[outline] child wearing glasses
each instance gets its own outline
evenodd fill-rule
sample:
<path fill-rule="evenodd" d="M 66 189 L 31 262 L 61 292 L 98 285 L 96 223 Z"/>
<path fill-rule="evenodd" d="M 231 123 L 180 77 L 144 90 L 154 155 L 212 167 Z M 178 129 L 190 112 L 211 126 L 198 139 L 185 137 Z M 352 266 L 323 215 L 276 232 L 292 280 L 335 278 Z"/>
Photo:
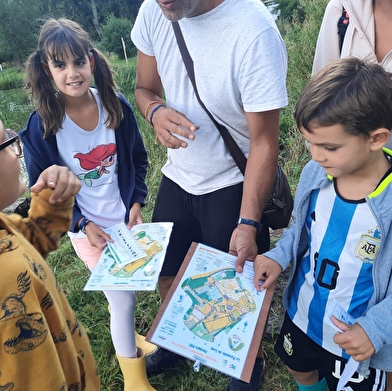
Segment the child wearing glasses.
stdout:
<path fill-rule="evenodd" d="M 79 24 L 67 19 L 48 19 L 41 28 L 37 50 L 30 56 L 26 65 L 27 88 L 36 102 L 36 111 L 31 114 L 26 127 L 20 134 L 24 145 L 24 154 L 30 182 L 33 183 L 41 172 L 53 163 L 68 167 L 82 181 L 82 188 L 76 196 L 71 227 L 68 233 L 76 253 L 91 271 L 95 267 L 103 250 L 111 239 L 104 229 L 124 221 L 129 228 L 142 222 L 141 210 L 147 193 L 145 181 L 147 166 L 147 154 L 131 106 L 121 94 L 117 93 L 112 71 L 103 55 L 93 46 L 87 33 Z M 145 354 L 152 352 L 157 347 L 147 342 L 135 332 L 135 291 L 104 291 L 111 310 L 110 328 L 112 340 L 124 379 L 124 390 L 153 391 L 148 381 L 145 368 Z M 93 73 L 96 87 L 91 87 Z"/>
<path fill-rule="evenodd" d="M 32 199 L 28 219 L 16 214 L 10 215 L 0 212 L 0 259 L 1 267 L 0 302 L 0 389 L 19 390 L 56 390 L 71 389 L 99 391 L 100 383 L 88 337 L 84 328 L 79 322 L 58 285 L 52 272 L 44 259 L 50 251 L 55 250 L 62 235 L 70 227 L 74 197 L 80 188 L 80 182 L 76 176 L 65 167 L 51 166 L 42 172 L 34 185 L 30 188 Z M 10 130 L 6 130 L 0 120 L 0 166 L 4 168 L 0 172 L 0 211 L 12 204 L 25 192 L 25 186 L 20 177 L 20 166 L 18 158 L 21 154 L 18 135 Z"/>
<path fill-rule="evenodd" d="M 375 390 L 382 391 L 386 390 L 386 372 L 392 371 L 392 152 L 385 147 L 392 129 L 392 78 L 381 65 L 368 63 L 353 57 L 332 62 L 313 76 L 300 96 L 295 109 L 295 118 L 299 130 L 310 146 L 312 159 L 303 169 L 297 189 L 292 223 L 274 249 L 256 257 L 254 263 L 256 288 L 263 279 L 262 289 L 269 288 L 281 271 L 291 264 L 289 281 L 283 297 L 286 314 L 275 349 L 298 384 L 300 391 L 318 391 L 337 390 L 338 382 L 350 358 L 353 365 L 353 376 L 349 371 L 347 383 L 342 385 L 344 390 L 361 391 Z"/>

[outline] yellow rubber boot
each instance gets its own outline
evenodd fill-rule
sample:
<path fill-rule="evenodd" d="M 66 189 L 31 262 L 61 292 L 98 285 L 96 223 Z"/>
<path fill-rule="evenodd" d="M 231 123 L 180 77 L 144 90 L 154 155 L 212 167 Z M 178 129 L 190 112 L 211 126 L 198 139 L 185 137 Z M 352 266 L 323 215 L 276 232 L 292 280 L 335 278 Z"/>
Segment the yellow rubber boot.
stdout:
<path fill-rule="evenodd" d="M 157 346 L 154 344 L 150 342 L 146 341 L 145 337 L 139 334 L 135 331 L 136 345 L 136 346 L 140 348 L 144 351 L 146 356 L 147 356 L 153 353 L 157 350 Z"/>
<path fill-rule="evenodd" d="M 118 359 L 123 376 L 124 380 L 124 391 L 157 391 L 150 384 L 147 377 L 146 371 L 145 358 L 145 354 L 142 349 L 138 348 L 137 351 L 137 358 L 125 358 L 117 355 L 117 359 Z"/>

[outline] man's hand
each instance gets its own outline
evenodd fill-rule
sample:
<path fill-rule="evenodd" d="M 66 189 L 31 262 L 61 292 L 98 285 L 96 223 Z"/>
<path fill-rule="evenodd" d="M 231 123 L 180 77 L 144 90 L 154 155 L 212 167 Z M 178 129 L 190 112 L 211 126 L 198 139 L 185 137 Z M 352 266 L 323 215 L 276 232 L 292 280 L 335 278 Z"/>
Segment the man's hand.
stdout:
<path fill-rule="evenodd" d="M 66 167 L 62 166 L 52 165 L 42 172 L 34 185 L 30 189 L 31 192 L 38 193 L 47 188 L 52 188 L 53 192 L 49 200 L 50 203 L 62 202 L 68 198 L 78 193 L 81 187 L 81 184 L 78 178 Z"/>
<path fill-rule="evenodd" d="M 140 112 L 148 122 L 151 120 L 158 139 L 164 147 L 176 149 L 181 148 L 185 148 L 189 145 L 186 140 L 193 140 L 195 137 L 194 133 L 199 127 L 191 122 L 185 115 L 171 108 L 163 106 L 155 110 L 151 119 L 151 113 L 163 100 L 163 88 L 158 69 L 156 58 L 145 54 L 139 50 L 137 57 L 137 71 L 135 91 L 135 100 Z M 156 103 L 155 106 L 150 103 Z M 180 136 L 185 139 L 178 138 Z"/>
<path fill-rule="evenodd" d="M 194 140 L 195 136 L 194 133 L 199 127 L 187 119 L 185 115 L 171 108 L 166 107 L 162 107 L 155 112 L 153 118 L 154 130 L 159 141 L 166 147 L 174 149 L 185 148 L 189 145 L 187 142 L 177 137 L 180 136 L 189 140 Z"/>
<path fill-rule="evenodd" d="M 235 268 L 237 272 L 242 273 L 243 271 L 243 266 L 246 260 L 253 261 L 255 258 L 258 252 L 256 241 L 256 230 L 254 227 L 246 225 L 238 225 L 234 230 L 231 237 L 229 248 L 229 253 L 237 256 L 235 263 Z"/>
<path fill-rule="evenodd" d="M 342 331 L 335 334 L 334 338 L 334 342 L 338 344 L 340 348 L 344 349 L 348 355 L 352 356 L 355 361 L 359 362 L 365 360 L 370 357 L 375 353 L 375 349 L 373 345 L 368 336 L 362 327 L 358 323 L 354 323 L 351 327 L 343 322 L 340 321 L 333 316 L 331 318 L 333 323 Z"/>
<path fill-rule="evenodd" d="M 270 287 L 271 287 L 278 277 L 282 270 L 281 266 L 275 261 L 263 255 L 258 255 L 254 261 L 254 285 L 257 290 L 261 291 Z"/>

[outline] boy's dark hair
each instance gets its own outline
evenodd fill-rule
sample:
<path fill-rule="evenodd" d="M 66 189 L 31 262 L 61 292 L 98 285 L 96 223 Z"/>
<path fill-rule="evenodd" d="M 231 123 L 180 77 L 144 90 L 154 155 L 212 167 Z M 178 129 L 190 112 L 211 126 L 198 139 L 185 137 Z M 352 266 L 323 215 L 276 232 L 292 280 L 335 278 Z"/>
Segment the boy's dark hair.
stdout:
<path fill-rule="evenodd" d="M 93 56 L 95 61 L 94 66 L 94 80 L 102 102 L 108 114 L 105 124 L 110 128 L 114 129 L 118 126 L 123 116 L 121 104 L 116 94 L 117 87 L 113 78 L 113 73 L 108 63 L 102 54 L 92 46 L 88 33 L 77 23 L 64 18 L 57 19 L 49 18 L 43 25 L 40 32 L 37 51 L 31 54 L 26 64 L 26 73 L 25 88 L 37 102 L 37 112 L 42 117 L 44 125 L 44 137 L 55 133 L 60 129 L 65 117 L 65 105 L 60 95 L 56 90 L 50 77 L 43 67 L 50 60 L 64 60 L 64 56 L 67 50 L 77 58 Z"/>
<path fill-rule="evenodd" d="M 331 126 L 337 124 L 342 124 L 347 132 L 354 135 L 368 136 L 371 131 L 381 128 L 392 129 L 392 76 L 384 70 L 382 66 L 376 64 L 366 63 L 359 59 L 352 57 L 337 60 L 329 64 L 314 75 L 303 90 L 296 105 L 294 116 L 299 130 L 303 128 L 310 132 L 313 126 Z"/>

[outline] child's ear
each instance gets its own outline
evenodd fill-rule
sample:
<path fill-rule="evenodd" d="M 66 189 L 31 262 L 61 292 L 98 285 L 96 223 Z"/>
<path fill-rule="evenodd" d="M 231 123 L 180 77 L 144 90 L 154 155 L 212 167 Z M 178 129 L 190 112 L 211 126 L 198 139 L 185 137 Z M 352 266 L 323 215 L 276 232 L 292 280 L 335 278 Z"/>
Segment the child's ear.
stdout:
<path fill-rule="evenodd" d="M 93 54 L 90 57 L 90 62 L 91 74 L 94 74 L 95 58 Z"/>
<path fill-rule="evenodd" d="M 41 63 L 41 65 L 46 75 L 50 77 L 48 78 L 52 78 L 48 65 L 44 63 Z"/>
<path fill-rule="evenodd" d="M 391 133 L 388 129 L 384 128 L 380 128 L 371 132 L 371 134 L 370 134 L 372 146 L 371 145 L 372 150 L 378 150 L 383 148 L 390 138 L 391 134 Z"/>

